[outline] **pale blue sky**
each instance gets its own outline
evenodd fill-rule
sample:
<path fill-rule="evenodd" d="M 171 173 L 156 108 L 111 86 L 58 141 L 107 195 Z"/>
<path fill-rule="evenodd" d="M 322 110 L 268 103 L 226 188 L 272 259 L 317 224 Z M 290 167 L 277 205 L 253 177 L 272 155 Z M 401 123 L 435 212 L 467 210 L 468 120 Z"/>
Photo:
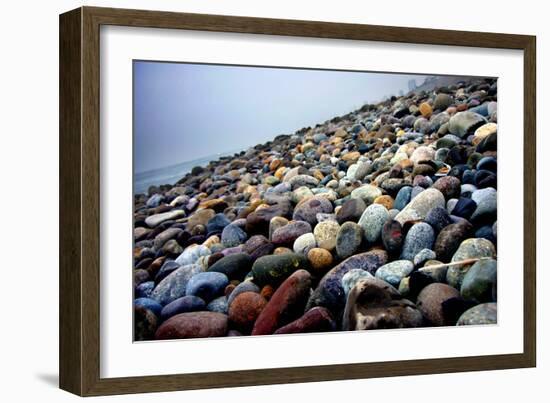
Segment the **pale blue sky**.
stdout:
<path fill-rule="evenodd" d="M 269 140 L 279 134 L 290 134 L 303 127 L 312 126 L 361 107 L 364 103 L 377 101 L 388 95 L 397 95 L 400 90 L 407 92 L 407 82 L 414 77 L 420 84 L 426 76 L 416 75 L 253 67 L 134 61 L 134 172 L 142 172 L 237 149 L 243 149 Z"/>

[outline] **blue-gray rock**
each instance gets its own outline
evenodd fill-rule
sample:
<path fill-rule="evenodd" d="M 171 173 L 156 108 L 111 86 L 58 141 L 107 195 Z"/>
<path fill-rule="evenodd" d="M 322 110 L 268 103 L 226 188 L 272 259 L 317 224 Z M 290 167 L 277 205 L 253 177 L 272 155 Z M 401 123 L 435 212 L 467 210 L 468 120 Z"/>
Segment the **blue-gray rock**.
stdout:
<path fill-rule="evenodd" d="M 402 279 L 407 276 L 411 273 L 414 267 L 412 262 L 408 260 L 397 260 L 386 264 L 380 267 L 375 273 L 375 277 L 385 281 L 395 287 L 398 287 Z"/>
<path fill-rule="evenodd" d="M 464 276 L 460 290 L 462 297 L 467 300 L 473 301 L 477 303 L 492 302 L 496 302 L 497 270 L 497 262 L 493 259 L 481 259 L 473 265 Z"/>
<path fill-rule="evenodd" d="M 158 207 L 160 204 L 160 203 L 164 201 L 164 196 L 160 194 L 153 194 L 147 201 L 146 203 L 147 207 L 152 208 Z"/>
<path fill-rule="evenodd" d="M 157 302 L 156 300 L 149 298 L 138 298 L 134 300 L 134 307 L 142 307 L 148 309 L 154 313 L 157 317 L 161 314 L 162 309 L 162 305 Z"/>
<path fill-rule="evenodd" d="M 471 196 L 477 189 L 477 187 L 475 185 L 471 184 L 463 184 L 461 185 L 460 196 L 462 197 L 471 198 Z"/>
<path fill-rule="evenodd" d="M 218 213 L 213 217 L 209 220 L 206 226 L 207 230 L 207 233 L 218 233 L 222 232 L 225 227 L 231 223 L 229 219 L 222 213 Z"/>
<path fill-rule="evenodd" d="M 427 261 L 436 259 L 436 254 L 433 250 L 429 249 L 422 249 L 421 251 L 416 254 L 413 260 L 414 265 L 415 267 L 419 267 L 423 265 Z"/>
<path fill-rule="evenodd" d="M 412 261 L 416 255 L 423 249 L 432 249 L 435 237 L 433 228 L 427 223 L 422 222 L 413 225 L 408 232 L 405 239 L 401 256 L 401 259 L 409 260 Z"/>
<path fill-rule="evenodd" d="M 197 296 L 207 302 L 222 294 L 229 281 L 225 274 L 216 272 L 203 272 L 195 275 L 187 282 L 185 294 Z"/>
<path fill-rule="evenodd" d="M 226 247 L 232 247 L 237 246 L 243 243 L 247 240 L 248 236 L 246 232 L 237 225 L 232 224 L 225 227 L 222 232 L 221 239 L 222 244 Z"/>
<path fill-rule="evenodd" d="M 435 207 L 430 210 L 425 218 L 425 222 L 431 225 L 437 235 L 443 228 L 452 223 L 452 221 L 447 210 L 443 207 Z"/>
<path fill-rule="evenodd" d="M 180 267 L 181 267 L 179 264 L 172 260 L 166 260 L 159 270 L 156 275 L 154 281 L 155 279 L 155 284 L 157 284 L 170 274 Z"/>
<path fill-rule="evenodd" d="M 228 314 L 228 304 L 227 299 L 225 296 L 221 296 L 217 298 L 208 303 L 207 307 L 206 305 L 206 310 L 212 312 L 216 312 L 224 314 Z"/>
<path fill-rule="evenodd" d="M 411 200 L 413 200 L 421 193 L 425 190 L 424 187 L 420 186 L 413 186 L 411 193 Z"/>
<path fill-rule="evenodd" d="M 477 164 L 476 169 L 479 170 L 486 170 L 490 171 L 494 173 L 497 173 L 497 159 L 494 157 L 482 157 Z"/>
<path fill-rule="evenodd" d="M 240 294 L 244 292 L 251 292 L 260 293 L 260 289 L 254 282 L 250 281 L 243 281 L 237 285 L 229 295 L 227 299 L 227 305 L 230 306 L 233 300 Z"/>
<path fill-rule="evenodd" d="M 407 222 L 412 221 L 424 220 L 431 209 L 435 207 L 445 207 L 445 199 L 442 193 L 436 189 L 430 188 L 425 190 L 412 200 L 407 205 L 394 219 L 402 225 Z"/>
<path fill-rule="evenodd" d="M 403 210 L 408 203 L 409 203 L 411 199 L 412 187 L 410 186 L 404 186 L 398 192 L 394 201 L 394 205 L 393 207 L 398 210 Z"/>
<path fill-rule="evenodd" d="M 175 259 L 175 262 L 181 266 L 183 266 L 195 263 L 200 257 L 204 256 L 208 256 L 212 253 L 209 248 L 203 245 L 191 245 L 184 250 L 182 254 Z"/>
<path fill-rule="evenodd" d="M 160 319 L 163 321 L 177 314 L 186 312 L 203 311 L 206 307 L 205 301 L 200 298 L 196 296 L 185 296 L 177 299 L 171 302 L 162 308 L 162 310 L 160 313 Z"/>
<path fill-rule="evenodd" d="M 466 219 L 470 219 L 475 210 L 476 210 L 477 206 L 476 202 L 471 199 L 462 197 L 459 198 L 451 212 L 451 215 L 461 217 Z"/>
<path fill-rule="evenodd" d="M 477 190 L 471 194 L 472 200 L 477 204 L 476 208 L 471 217 L 471 222 L 485 222 L 490 221 L 491 223 L 496 219 L 497 209 L 497 192 L 494 188 L 488 187 L 483 189 Z"/>
<path fill-rule="evenodd" d="M 373 275 L 367 271 L 360 269 L 352 269 L 345 274 L 342 278 L 341 283 L 342 283 L 342 287 L 346 296 L 348 295 L 350 291 L 360 280 L 368 278 L 373 278 Z"/>
<path fill-rule="evenodd" d="M 223 274 L 232 280 L 237 280 L 241 281 L 244 277 L 251 269 L 254 260 L 246 253 L 234 253 L 226 256 L 217 261 L 206 270 L 209 272 L 217 272 Z"/>
<path fill-rule="evenodd" d="M 369 243 L 373 243 L 377 242 L 380 238 L 382 228 L 385 222 L 389 219 L 389 215 L 388 211 L 385 207 L 380 204 L 372 204 L 366 208 L 359 220 L 358 224 L 363 230 L 364 239 Z"/>
<path fill-rule="evenodd" d="M 135 296 L 139 298 L 150 298 L 151 293 L 155 286 L 155 282 L 153 281 L 148 281 L 143 283 L 142 283 L 137 286 L 135 292 Z"/>
<path fill-rule="evenodd" d="M 161 281 L 160 281 L 151 294 L 151 297 L 162 305 L 166 305 L 176 299 L 185 295 L 186 287 L 189 280 L 196 274 L 202 272 L 202 269 L 199 265 L 191 264 L 190 265 L 182 266 L 171 273 Z"/>
<path fill-rule="evenodd" d="M 461 326 L 464 325 L 476 325 L 497 324 L 497 303 L 484 303 L 473 307 L 464 312 L 457 321 L 457 325 Z"/>
<path fill-rule="evenodd" d="M 337 235 L 336 242 L 336 250 L 337 254 L 340 259 L 345 259 L 357 253 L 362 243 L 363 239 L 363 231 L 362 227 L 354 222 L 346 221 L 340 228 Z"/>

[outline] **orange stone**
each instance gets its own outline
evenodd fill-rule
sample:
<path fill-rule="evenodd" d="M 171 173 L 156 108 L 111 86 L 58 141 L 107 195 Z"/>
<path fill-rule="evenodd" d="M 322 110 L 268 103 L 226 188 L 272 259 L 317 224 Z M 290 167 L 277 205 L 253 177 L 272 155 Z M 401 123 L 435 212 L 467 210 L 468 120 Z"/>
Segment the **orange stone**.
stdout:
<path fill-rule="evenodd" d="M 423 117 L 427 118 L 427 117 L 431 116 L 432 112 L 433 112 L 432 107 L 426 102 L 420 103 L 419 110 Z"/>
<path fill-rule="evenodd" d="M 342 156 L 342 160 L 346 161 L 346 162 L 358 160 L 361 155 L 358 151 L 352 151 L 354 152 L 349 152 L 345 154 Z"/>
<path fill-rule="evenodd" d="M 383 196 L 378 196 L 374 201 L 375 204 L 379 204 L 384 206 L 385 208 L 389 210 L 393 208 L 394 200 L 391 196 L 387 195 L 381 195 Z"/>
<path fill-rule="evenodd" d="M 319 248 L 313 248 L 308 252 L 307 257 L 314 271 L 318 274 L 322 274 L 326 273 L 331 266 L 332 268 L 333 258 L 331 253 L 325 249 Z"/>
<path fill-rule="evenodd" d="M 274 174 L 274 176 L 280 180 L 284 177 L 284 175 L 286 172 L 287 168 L 283 166 L 281 167 L 279 167 Z"/>

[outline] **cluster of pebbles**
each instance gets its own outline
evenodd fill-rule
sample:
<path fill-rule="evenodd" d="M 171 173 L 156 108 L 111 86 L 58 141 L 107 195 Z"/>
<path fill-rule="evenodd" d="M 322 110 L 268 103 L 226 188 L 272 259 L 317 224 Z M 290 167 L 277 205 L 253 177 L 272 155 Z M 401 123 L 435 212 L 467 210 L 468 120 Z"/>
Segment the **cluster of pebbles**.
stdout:
<path fill-rule="evenodd" d="M 134 339 L 148 340 L 437 326 L 496 324 L 497 244 L 497 82 L 492 79 L 473 79 L 428 91 L 419 91 L 377 103 L 291 135 L 280 135 L 269 142 L 196 168 L 175 184 L 149 188 L 148 194 L 134 195 Z"/>

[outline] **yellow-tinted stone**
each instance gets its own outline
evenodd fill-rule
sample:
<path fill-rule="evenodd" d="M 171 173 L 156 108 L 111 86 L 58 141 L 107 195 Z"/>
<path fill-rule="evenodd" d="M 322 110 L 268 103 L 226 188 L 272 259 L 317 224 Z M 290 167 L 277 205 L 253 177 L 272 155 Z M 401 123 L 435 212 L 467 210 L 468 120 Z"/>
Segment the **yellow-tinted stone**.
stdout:
<path fill-rule="evenodd" d="M 385 208 L 389 210 L 393 208 L 394 200 L 391 196 L 387 195 L 381 195 L 383 196 L 378 196 L 374 201 L 375 204 L 380 204 L 384 206 Z"/>
<path fill-rule="evenodd" d="M 431 116 L 432 112 L 433 112 L 432 107 L 426 102 L 420 103 L 419 110 L 423 117 L 427 117 Z"/>

